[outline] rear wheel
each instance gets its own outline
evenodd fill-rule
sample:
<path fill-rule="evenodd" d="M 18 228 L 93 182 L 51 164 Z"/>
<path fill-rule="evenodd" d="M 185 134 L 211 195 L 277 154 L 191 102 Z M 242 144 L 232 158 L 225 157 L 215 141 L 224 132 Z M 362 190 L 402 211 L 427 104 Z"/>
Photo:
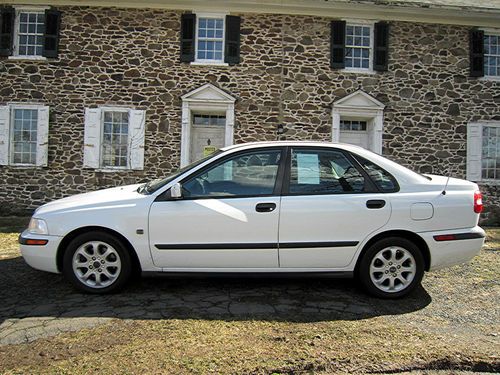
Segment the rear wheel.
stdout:
<path fill-rule="evenodd" d="M 97 294 L 103 294 L 117 291 L 123 287 L 130 277 L 132 268 L 130 256 L 126 248 L 116 237 L 104 232 L 89 232 L 80 235 L 71 241 L 64 255 L 63 262 L 63 274 L 75 287 L 81 291 Z"/>
<path fill-rule="evenodd" d="M 412 242 L 406 239 L 397 237 L 389 237 L 376 242 L 368 249 L 361 260 L 358 276 L 361 283 L 366 290 L 371 294 L 377 297 L 386 298 L 397 298 L 405 296 L 417 287 L 420 283 L 422 279 L 424 271 L 424 259 L 418 247 Z"/>

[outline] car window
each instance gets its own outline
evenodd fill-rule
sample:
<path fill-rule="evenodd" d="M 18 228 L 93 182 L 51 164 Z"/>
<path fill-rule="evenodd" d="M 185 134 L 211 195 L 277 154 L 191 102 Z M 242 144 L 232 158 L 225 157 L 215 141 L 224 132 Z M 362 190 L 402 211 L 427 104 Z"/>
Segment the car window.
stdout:
<path fill-rule="evenodd" d="M 213 167 L 199 174 L 183 183 L 183 196 L 193 198 L 223 196 L 231 197 L 269 195 L 273 193 L 282 151 L 276 150 L 252 152 L 240 154 Z"/>
<path fill-rule="evenodd" d="M 362 166 L 367 173 L 380 191 L 385 192 L 393 192 L 398 190 L 398 185 L 395 179 L 391 174 L 372 162 L 362 157 L 355 155 L 355 157 Z"/>
<path fill-rule="evenodd" d="M 188 165 L 181 168 L 177 171 L 170 175 L 162 179 L 158 179 L 150 181 L 144 184 L 139 187 L 138 192 L 142 194 L 148 194 L 152 193 L 156 191 L 167 184 L 171 181 L 178 177 L 185 172 L 191 169 L 220 154 L 223 151 L 219 150 L 213 153 L 206 157 L 196 161 Z"/>
<path fill-rule="evenodd" d="M 289 192 L 293 194 L 334 194 L 363 192 L 365 189 L 365 180 L 363 176 L 351 162 L 342 152 L 334 150 L 316 150 L 294 149 L 292 151 Z"/>

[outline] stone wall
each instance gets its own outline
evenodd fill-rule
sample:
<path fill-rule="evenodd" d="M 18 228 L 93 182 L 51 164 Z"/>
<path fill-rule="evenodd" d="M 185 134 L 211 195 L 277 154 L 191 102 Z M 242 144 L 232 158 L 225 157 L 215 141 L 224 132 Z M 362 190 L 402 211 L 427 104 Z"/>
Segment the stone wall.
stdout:
<path fill-rule="evenodd" d="M 30 210 L 45 202 L 71 194 L 164 176 L 177 168 L 180 160 L 181 114 L 180 96 L 208 82 L 215 84 L 237 98 L 235 143 L 276 139 L 276 124 L 282 122 L 286 127 L 285 139 L 331 140 L 331 106 L 333 102 L 360 88 L 385 104 L 384 154 L 394 160 L 423 172 L 465 177 L 466 145 L 466 126 L 469 121 L 500 119 L 499 82 L 468 78 L 468 27 L 400 22 L 391 22 L 389 72 L 373 74 L 356 74 L 333 70 L 329 67 L 330 19 L 304 16 L 242 14 L 241 64 L 229 67 L 190 65 L 179 61 L 180 11 L 76 7 L 63 7 L 59 58 L 39 61 L 0 60 L 0 102 L 34 102 L 50 105 L 49 168 L 0 167 L 0 212 Z M 147 110 L 144 171 L 100 172 L 82 169 L 83 149 L 84 108 L 100 105 L 124 105 Z M 486 187 L 486 205 L 500 204 L 500 188 Z"/>

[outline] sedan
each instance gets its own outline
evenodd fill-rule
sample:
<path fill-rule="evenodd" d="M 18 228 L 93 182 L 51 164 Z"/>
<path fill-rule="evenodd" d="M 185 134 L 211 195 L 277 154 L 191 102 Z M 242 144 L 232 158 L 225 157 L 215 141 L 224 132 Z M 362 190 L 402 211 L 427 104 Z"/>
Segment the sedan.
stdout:
<path fill-rule="evenodd" d="M 368 293 L 381 298 L 397 298 L 407 295 L 419 285 L 425 272 L 465 262 L 477 254 L 483 245 L 485 232 L 477 225 L 483 202 L 477 184 L 465 180 L 434 175 L 421 175 L 370 151 L 353 145 L 310 142 L 266 142 L 229 146 L 165 178 L 145 183 L 113 188 L 72 196 L 43 205 L 36 210 L 27 229 L 20 236 L 21 251 L 26 262 L 35 269 L 61 274 L 79 290 L 98 294 L 119 291 L 136 271 L 145 275 L 225 274 L 294 275 L 355 277 Z"/>

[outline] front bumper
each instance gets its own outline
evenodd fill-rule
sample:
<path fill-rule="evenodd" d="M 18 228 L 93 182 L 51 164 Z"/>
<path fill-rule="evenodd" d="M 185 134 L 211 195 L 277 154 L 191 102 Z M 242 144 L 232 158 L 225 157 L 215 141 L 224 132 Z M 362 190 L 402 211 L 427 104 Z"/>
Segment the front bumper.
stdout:
<path fill-rule="evenodd" d="M 475 228 L 440 231 L 418 233 L 426 242 L 429 248 L 431 258 L 430 267 L 431 271 L 467 262 L 480 252 L 485 240 L 485 233 L 483 229 L 478 226 L 474 227 Z M 455 240 L 444 240 L 438 241 L 434 238 L 447 235 L 457 235 Z"/>
<path fill-rule="evenodd" d="M 32 234 L 25 230 L 19 237 L 20 248 L 22 256 L 28 265 L 35 269 L 55 273 L 59 273 L 57 266 L 56 256 L 58 247 L 63 237 L 47 235 L 38 235 Z M 48 242 L 44 245 L 27 245 L 25 241 L 29 239 L 40 240 L 47 240 Z"/>

